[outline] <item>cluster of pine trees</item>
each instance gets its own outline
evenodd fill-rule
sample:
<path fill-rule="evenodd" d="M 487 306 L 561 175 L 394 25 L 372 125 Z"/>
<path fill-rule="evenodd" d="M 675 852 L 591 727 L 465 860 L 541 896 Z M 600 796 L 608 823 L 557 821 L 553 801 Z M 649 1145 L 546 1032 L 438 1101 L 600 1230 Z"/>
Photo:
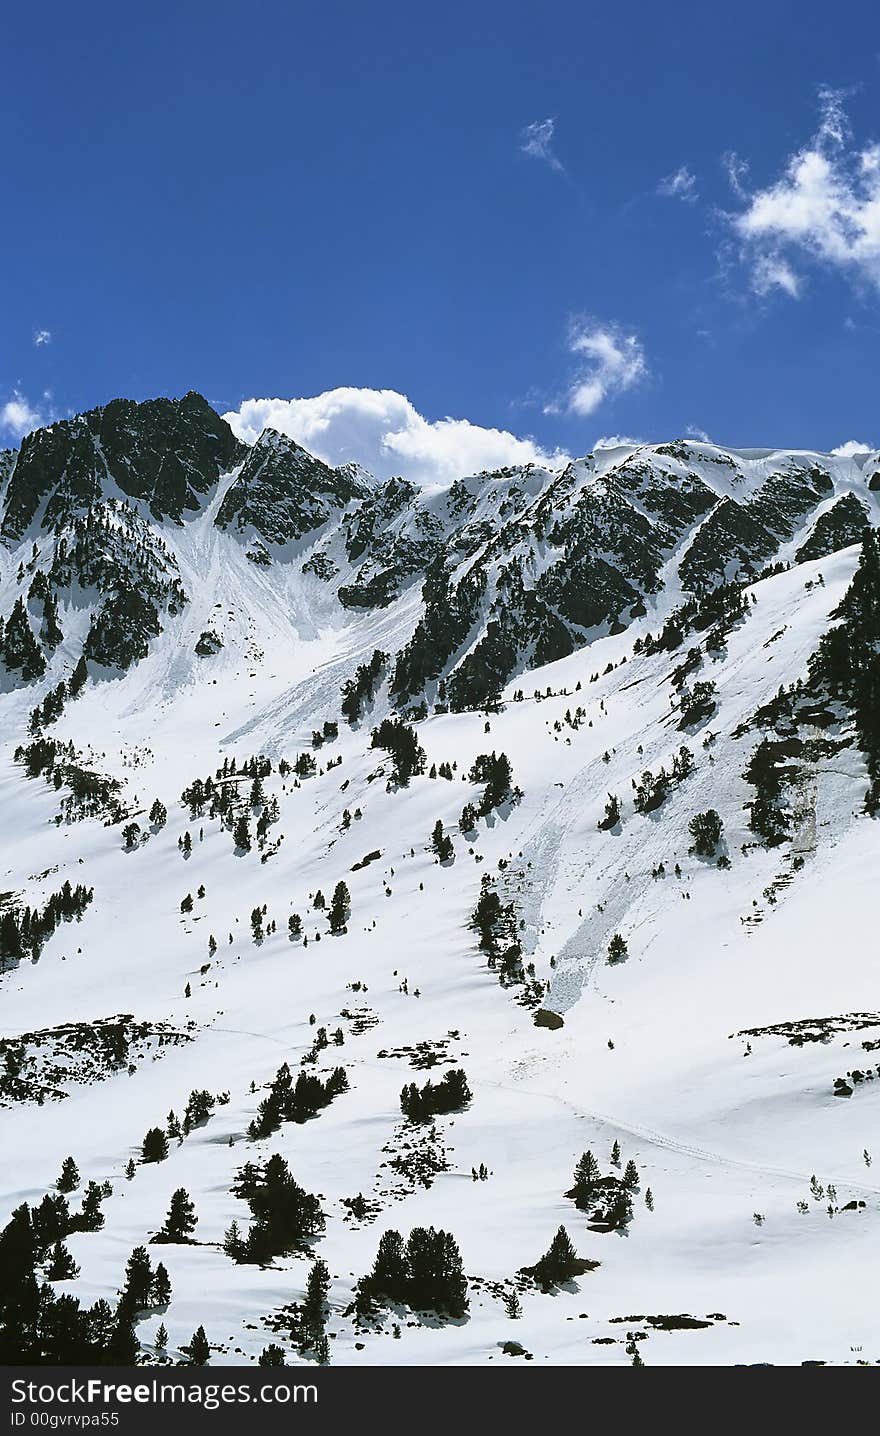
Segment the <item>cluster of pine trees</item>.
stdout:
<path fill-rule="evenodd" d="M 30 712 L 28 729 L 31 736 L 37 736 L 43 728 L 57 721 L 63 712 L 67 698 L 74 700 L 82 690 L 88 678 L 88 670 L 85 658 L 81 655 L 74 667 L 68 680 L 62 680 L 46 694 L 43 700 Z"/>
<path fill-rule="evenodd" d="M 210 818 L 217 818 L 232 834 L 236 849 L 245 853 L 251 849 L 254 838 L 251 829 L 251 820 L 256 814 L 255 835 L 258 847 L 264 848 L 269 827 L 279 820 L 280 808 L 276 796 L 266 797 L 262 781 L 272 773 L 272 761 L 264 755 L 257 755 L 238 765 L 235 758 L 226 758 L 214 777 L 197 778 L 181 793 L 181 801 L 188 809 L 193 820 L 207 813 Z M 191 840 L 187 832 L 180 843 L 186 857 L 191 850 Z M 290 772 L 289 765 L 283 762 L 279 764 L 279 773 Z"/>
<path fill-rule="evenodd" d="M 235 1262 L 264 1264 L 278 1256 L 303 1249 L 309 1240 L 324 1232 L 325 1219 L 317 1197 L 307 1192 L 294 1179 L 285 1160 L 276 1153 L 262 1165 L 248 1162 L 237 1173 L 233 1193 L 247 1202 L 253 1219 L 246 1236 L 242 1236 L 237 1222 L 233 1222 L 224 1237 L 224 1250 Z"/>
<path fill-rule="evenodd" d="M 0 916 L 0 960 L 20 960 L 26 956 L 38 958 L 43 947 L 63 920 L 79 919 L 93 898 L 93 889 L 81 884 L 73 886 L 66 879 L 59 893 L 52 894 L 42 908 L 26 906 L 22 909 L 8 908 Z"/>
<path fill-rule="evenodd" d="M 860 747 L 865 754 L 870 782 L 865 799 L 866 810 L 873 815 L 880 811 L 880 645 L 880 538 L 877 530 L 868 527 L 863 534 L 859 564 L 848 589 L 834 616 L 841 621 L 823 636 L 810 665 L 809 677 L 812 687 L 824 686 L 833 698 L 843 701 L 852 710 Z"/>
<path fill-rule="evenodd" d="M 352 724 L 361 716 L 366 706 L 372 703 L 376 689 L 383 676 L 388 660 L 388 655 L 377 648 L 368 662 L 357 667 L 354 678 L 346 680 L 342 686 L 341 712 L 346 721 Z"/>
<path fill-rule="evenodd" d="M 314 1116 L 348 1088 L 348 1080 L 344 1067 L 336 1067 L 324 1081 L 317 1075 L 300 1070 L 295 1081 L 286 1062 L 278 1069 L 267 1096 L 259 1104 L 256 1117 L 249 1124 L 248 1135 L 251 1140 L 258 1140 L 271 1134 L 284 1122 L 303 1122 Z"/>
<path fill-rule="evenodd" d="M 90 1182 L 79 1215 L 71 1215 L 63 1193 L 49 1194 L 33 1209 L 26 1202 L 17 1208 L 0 1234 L 0 1365 L 132 1365 L 139 1350 L 134 1328 L 135 1311 L 124 1292 L 114 1309 L 103 1299 L 84 1309 L 73 1295 L 55 1295 L 51 1282 L 68 1279 L 78 1271 L 63 1241 L 74 1230 L 96 1230 L 104 1223 L 100 1208 L 103 1189 Z"/>
<path fill-rule="evenodd" d="M 727 635 L 749 610 L 749 599 L 744 587 L 736 583 L 726 583 L 688 601 L 673 611 L 656 637 L 649 634 L 635 640 L 633 647 L 634 653 L 654 654 L 673 651 L 680 647 L 688 633 L 709 631 L 705 646 L 711 651 L 717 651 L 722 647 Z"/>
<path fill-rule="evenodd" d="M 461 1110 L 471 1099 L 472 1095 L 463 1069 L 449 1069 L 438 1083 L 434 1083 L 429 1079 L 420 1089 L 415 1082 L 404 1086 L 400 1095 L 401 1112 L 411 1121 L 418 1123 L 426 1122 L 435 1116 Z"/>
<path fill-rule="evenodd" d="M 453 1318 L 463 1317 L 468 1309 L 467 1283 L 458 1246 L 452 1234 L 442 1230 L 418 1227 L 413 1229 L 405 1244 L 400 1233 L 394 1230 L 386 1231 L 380 1239 L 377 1255 L 371 1272 L 357 1284 L 356 1309 L 360 1318 L 368 1318 L 380 1305 L 397 1302 L 418 1311 L 430 1311 Z"/>
<path fill-rule="evenodd" d="M 416 731 L 400 719 L 385 718 L 371 734 L 371 747 L 385 749 L 392 757 L 394 781 L 400 786 L 407 786 L 411 777 L 424 772 L 426 759 L 425 753 L 420 745 Z"/>
<path fill-rule="evenodd" d="M 693 755 L 687 747 L 681 746 L 673 761 L 670 773 L 662 766 L 655 775 L 650 770 L 646 770 L 638 783 L 633 779 L 633 787 L 635 791 L 634 806 L 637 812 L 646 814 L 656 810 L 664 803 L 674 787 L 688 777 L 694 767 Z"/>
<path fill-rule="evenodd" d="M 78 760 L 79 756 L 72 742 L 61 742 L 43 737 L 38 737 L 26 745 L 19 745 L 14 752 L 14 761 L 23 763 L 28 778 L 35 778 L 43 774 L 46 782 L 57 790 L 66 785 L 71 792 L 63 799 L 61 816 L 55 821 L 74 821 L 89 817 L 102 817 L 110 824 L 121 822 L 126 815 L 117 795 L 123 786 L 118 779 L 82 767 Z"/>
<path fill-rule="evenodd" d="M 632 1194 L 639 1187 L 639 1172 L 633 1160 L 629 1159 L 621 1177 L 613 1172 L 603 1176 L 592 1152 L 588 1150 L 583 1153 L 576 1166 L 572 1186 L 565 1194 L 581 1210 L 589 1213 L 591 1222 L 606 1230 L 621 1230 L 629 1224 L 633 1217 Z M 620 1165 L 620 1146 L 616 1141 L 612 1150 L 612 1165 Z"/>
<path fill-rule="evenodd" d="M 678 728 L 682 730 L 697 725 L 711 717 L 716 708 L 717 696 L 717 685 L 712 681 L 703 680 L 695 682 L 690 689 L 683 687 L 680 694 Z"/>
<path fill-rule="evenodd" d="M 518 935 L 518 920 L 514 905 L 502 903 L 490 877 L 486 875 L 482 880 L 480 896 L 469 925 L 478 933 L 480 950 L 486 954 L 489 967 L 498 968 L 501 983 L 523 981 L 522 948 Z"/>
<path fill-rule="evenodd" d="M 4 621 L 0 618 L 0 657 L 10 672 L 20 672 L 22 679 L 28 681 L 41 677 L 46 671 L 46 662 L 41 646 L 32 629 L 23 597 L 19 596 L 16 600 L 9 617 Z"/>

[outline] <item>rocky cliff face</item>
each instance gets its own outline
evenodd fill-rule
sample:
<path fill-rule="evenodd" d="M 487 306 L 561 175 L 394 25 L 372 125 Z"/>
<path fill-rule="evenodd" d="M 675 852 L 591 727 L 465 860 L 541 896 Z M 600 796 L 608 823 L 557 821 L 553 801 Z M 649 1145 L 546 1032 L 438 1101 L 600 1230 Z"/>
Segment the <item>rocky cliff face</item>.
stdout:
<path fill-rule="evenodd" d="M 248 450 L 199 394 L 176 400 L 118 401 L 28 435 L 17 454 L 0 455 L 3 500 L 0 534 L 20 573 L 17 593 L 33 604 L 33 584 L 51 591 L 50 602 L 90 607 L 80 652 L 102 668 L 124 668 L 148 654 L 151 642 L 189 600 L 174 553 L 174 531 L 215 505 L 214 523 L 258 565 L 296 573 L 316 586 L 356 636 L 360 619 L 417 597 L 417 616 L 388 669 L 391 700 L 405 710 L 439 705 L 458 709 L 493 701 L 506 681 L 530 667 L 558 659 L 685 593 L 701 597 L 724 583 L 746 581 L 771 565 L 824 556 L 853 543 L 876 517 L 871 461 L 863 471 L 852 460 L 782 451 L 725 451 L 709 444 L 630 445 L 574 461 L 554 471 L 532 465 L 462 477 L 441 493 L 424 494 L 402 477 L 379 483 L 353 464 L 334 469 L 282 434 L 269 430 Z"/>

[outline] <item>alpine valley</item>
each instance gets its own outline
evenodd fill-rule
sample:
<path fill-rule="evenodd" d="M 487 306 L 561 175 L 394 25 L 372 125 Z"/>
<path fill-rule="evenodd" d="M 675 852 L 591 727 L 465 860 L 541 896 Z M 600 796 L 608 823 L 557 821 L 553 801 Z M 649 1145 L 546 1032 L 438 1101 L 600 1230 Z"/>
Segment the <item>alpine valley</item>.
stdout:
<path fill-rule="evenodd" d="M 249 448 L 197 393 L 178 400 L 118 401 L 34 432 L 0 458 L 0 1153 L 0 1361 L 24 1363 L 782 1365 L 878 1361 L 875 1276 L 880 1249 L 880 990 L 874 940 L 880 827 L 880 455 L 723 448 L 693 441 L 603 448 L 577 461 L 468 475 L 434 490 L 326 463 L 271 429 Z"/>

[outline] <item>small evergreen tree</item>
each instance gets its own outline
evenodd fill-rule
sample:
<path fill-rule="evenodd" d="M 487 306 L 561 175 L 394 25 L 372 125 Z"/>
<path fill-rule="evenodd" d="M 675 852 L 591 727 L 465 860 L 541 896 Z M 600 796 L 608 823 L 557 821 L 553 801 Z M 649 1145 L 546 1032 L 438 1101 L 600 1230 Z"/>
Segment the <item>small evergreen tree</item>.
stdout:
<path fill-rule="evenodd" d="M 68 1193 L 73 1191 L 79 1186 L 80 1176 L 76 1163 L 72 1156 L 68 1156 L 63 1162 L 60 1175 L 56 1183 L 57 1190 L 63 1193 Z"/>
<path fill-rule="evenodd" d="M 625 959 L 628 953 L 628 946 L 625 940 L 621 935 L 616 933 L 612 937 L 609 943 L 608 950 L 608 962 L 613 965 Z"/>
<path fill-rule="evenodd" d="M 185 1188 L 179 1187 L 172 1195 L 165 1223 L 155 1239 L 160 1242 L 185 1242 L 190 1238 L 195 1229 L 197 1222 L 194 1205 Z"/>
<path fill-rule="evenodd" d="M 620 821 L 621 814 L 619 802 L 617 798 L 614 794 L 609 794 L 606 802 L 604 818 L 599 821 L 598 826 L 600 830 L 608 830 L 616 826 Z"/>
<path fill-rule="evenodd" d="M 333 893 L 329 915 L 330 931 L 335 934 L 345 933 L 346 925 L 350 912 L 350 894 L 347 885 L 341 880 L 336 885 Z"/>
<path fill-rule="evenodd" d="M 705 812 L 696 814 L 689 823 L 689 831 L 693 841 L 689 852 L 697 856 L 714 857 L 723 834 L 722 819 L 716 810 L 710 809 Z"/>
<path fill-rule="evenodd" d="M 132 1252 L 126 1267 L 123 1297 L 133 1312 L 147 1308 L 150 1304 L 154 1279 L 150 1259 L 145 1247 L 139 1245 Z"/>
<path fill-rule="evenodd" d="M 142 1162 L 151 1163 L 165 1160 L 168 1155 L 168 1141 L 165 1133 L 161 1128 L 155 1127 L 148 1130 L 142 1144 Z"/>
<path fill-rule="evenodd" d="M 156 1268 L 153 1284 L 152 1295 L 153 1304 L 159 1306 L 166 1306 L 170 1303 L 172 1291 L 169 1274 L 163 1263 L 159 1262 Z"/>
<path fill-rule="evenodd" d="M 579 1264 L 573 1244 L 564 1226 L 560 1225 L 546 1253 L 540 1259 L 533 1269 L 533 1274 L 541 1287 L 547 1289 L 568 1280 L 578 1272 Z"/>
<path fill-rule="evenodd" d="M 157 797 L 154 801 L 150 809 L 149 816 L 150 823 L 155 827 L 160 828 L 164 826 L 167 820 L 167 809 Z"/>
<path fill-rule="evenodd" d="M 188 1364 L 192 1366 L 203 1366 L 209 1364 L 210 1354 L 210 1349 L 203 1325 L 199 1325 L 192 1337 L 188 1346 L 181 1348 L 188 1357 Z"/>

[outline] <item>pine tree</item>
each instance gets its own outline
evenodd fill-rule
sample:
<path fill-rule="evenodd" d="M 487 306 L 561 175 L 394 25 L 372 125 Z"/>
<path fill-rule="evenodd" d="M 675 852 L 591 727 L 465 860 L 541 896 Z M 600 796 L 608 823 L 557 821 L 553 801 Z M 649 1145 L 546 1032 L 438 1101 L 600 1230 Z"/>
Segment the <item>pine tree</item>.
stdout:
<path fill-rule="evenodd" d="M 626 1165 L 623 1177 L 623 1185 L 630 1190 L 635 1190 L 639 1184 L 639 1175 L 637 1167 L 633 1159 L 629 1159 Z"/>
<path fill-rule="evenodd" d="M 345 933 L 350 909 L 350 895 L 348 886 L 341 880 L 336 885 L 333 893 L 329 915 L 330 931 L 335 934 Z"/>
<path fill-rule="evenodd" d="M 565 1195 L 572 1197 L 579 1208 L 584 1209 L 590 1204 L 600 1175 L 598 1163 L 589 1149 L 580 1158 L 575 1169 L 572 1189 Z"/>
<path fill-rule="evenodd" d="M 166 1350 L 168 1339 L 168 1334 L 164 1323 L 161 1323 L 156 1333 L 154 1341 L 154 1345 L 157 1350 L 162 1351 Z"/>
<path fill-rule="evenodd" d="M 72 1279 L 79 1275 L 79 1268 L 69 1251 L 62 1241 L 57 1240 L 52 1247 L 49 1264 L 46 1274 L 47 1280 L 51 1282 L 62 1281 Z"/>
<path fill-rule="evenodd" d="M 611 1159 L 612 1164 L 619 1166 L 621 1158 L 621 1152 L 619 1142 L 616 1138 L 611 1149 Z"/>
<path fill-rule="evenodd" d="M 608 962 L 613 965 L 621 961 L 627 956 L 628 950 L 628 946 L 623 937 L 619 934 L 614 934 L 609 942 L 608 951 Z"/>
<path fill-rule="evenodd" d="M 80 1180 L 80 1174 L 72 1156 L 68 1156 L 63 1162 L 60 1175 L 56 1183 L 57 1190 L 63 1193 L 70 1193 L 78 1187 Z"/>
<path fill-rule="evenodd" d="M 130 1303 L 122 1299 L 119 1304 L 109 1341 L 104 1354 L 104 1364 L 124 1366 L 134 1366 L 140 1349 L 134 1327 L 134 1314 Z"/>
<path fill-rule="evenodd" d="M 156 1268 L 153 1284 L 152 1295 L 152 1304 L 159 1306 L 167 1306 L 171 1299 L 172 1290 L 169 1275 L 163 1263 L 159 1262 Z"/>
<path fill-rule="evenodd" d="M 694 856 L 713 857 L 723 836 L 723 822 L 716 810 L 710 809 L 705 812 L 696 814 L 689 823 L 689 832 L 693 841 L 690 851 Z"/>
<path fill-rule="evenodd" d="M 546 1252 L 533 1269 L 533 1274 L 540 1285 L 545 1289 L 568 1280 L 577 1273 L 579 1265 L 575 1250 L 565 1227 L 561 1225 Z"/>
<path fill-rule="evenodd" d="M 58 619 L 57 603 L 53 592 L 49 588 L 43 599 L 43 624 L 41 634 L 42 640 L 51 648 L 56 648 L 64 638 Z"/>
<path fill-rule="evenodd" d="M 82 690 L 88 678 L 88 670 L 85 658 L 81 655 L 73 669 L 69 682 L 69 692 L 72 699 L 76 698 Z"/>
<path fill-rule="evenodd" d="M 154 1240 L 161 1242 L 185 1242 L 190 1238 L 197 1224 L 194 1205 L 185 1188 L 181 1187 L 175 1190 L 172 1196 L 164 1225 Z"/>
<path fill-rule="evenodd" d="M 233 832 L 234 841 L 236 849 L 243 851 L 249 851 L 251 848 L 251 837 L 249 821 L 246 813 L 242 813 L 236 821 Z"/>
<path fill-rule="evenodd" d="M 653 1212 L 654 1208 L 654 1201 L 652 1191 L 649 1187 L 645 1193 L 645 1205 L 649 1211 Z"/>
<path fill-rule="evenodd" d="M 615 1192 L 608 1209 L 607 1218 L 609 1225 L 616 1229 L 620 1229 L 626 1226 L 632 1219 L 633 1212 L 632 1207 L 632 1201 L 629 1190 L 624 1186 L 619 1186 Z"/>
<path fill-rule="evenodd" d="M 392 1229 L 385 1232 L 380 1239 L 376 1258 L 369 1279 L 370 1290 L 392 1300 L 401 1300 L 405 1299 L 406 1285 L 409 1273 L 404 1243 L 400 1233 Z"/>
<path fill-rule="evenodd" d="M 263 1350 L 258 1360 L 258 1365 L 265 1367 L 277 1367 L 286 1365 L 286 1358 L 283 1349 L 278 1345 L 274 1343 L 270 1343 Z"/>
<path fill-rule="evenodd" d="M 161 1128 L 155 1127 L 148 1130 L 142 1144 L 142 1162 L 151 1163 L 165 1160 L 168 1155 L 168 1141 L 165 1133 Z"/>
<path fill-rule="evenodd" d="M 126 1267 L 123 1300 L 129 1304 L 133 1312 L 147 1308 L 150 1304 L 153 1281 L 153 1274 L 149 1256 L 144 1246 L 138 1246 L 132 1252 Z"/>
<path fill-rule="evenodd" d="M 224 1234 L 223 1249 L 227 1256 L 236 1261 L 241 1261 L 245 1251 L 245 1244 L 242 1238 L 238 1222 L 234 1219 Z"/>
<path fill-rule="evenodd" d="M 300 937 L 302 930 L 302 920 L 299 914 L 294 913 L 289 917 L 288 922 L 289 933 L 292 938 Z"/>
<path fill-rule="evenodd" d="M 93 1232 L 101 1229 L 104 1224 L 104 1216 L 100 1206 L 104 1196 L 102 1189 L 95 1181 L 90 1181 L 84 1194 L 78 1223 L 82 1229 L 88 1232 Z"/>
<path fill-rule="evenodd" d="M 620 821 L 620 806 L 617 797 L 613 794 L 609 794 L 605 807 L 605 814 L 602 820 L 599 821 L 598 826 L 600 830 L 609 830 L 616 826 Z"/>
<path fill-rule="evenodd" d="M 301 1349 L 313 1347 L 324 1331 L 326 1302 L 330 1281 L 329 1269 L 323 1259 L 318 1259 L 311 1268 L 308 1277 L 305 1296 L 300 1312 L 301 1332 L 302 1336 Z"/>
<path fill-rule="evenodd" d="M 181 1348 L 189 1359 L 188 1364 L 194 1366 L 203 1366 L 209 1364 L 210 1349 L 203 1325 L 200 1325 L 194 1333 L 188 1346 Z"/>

